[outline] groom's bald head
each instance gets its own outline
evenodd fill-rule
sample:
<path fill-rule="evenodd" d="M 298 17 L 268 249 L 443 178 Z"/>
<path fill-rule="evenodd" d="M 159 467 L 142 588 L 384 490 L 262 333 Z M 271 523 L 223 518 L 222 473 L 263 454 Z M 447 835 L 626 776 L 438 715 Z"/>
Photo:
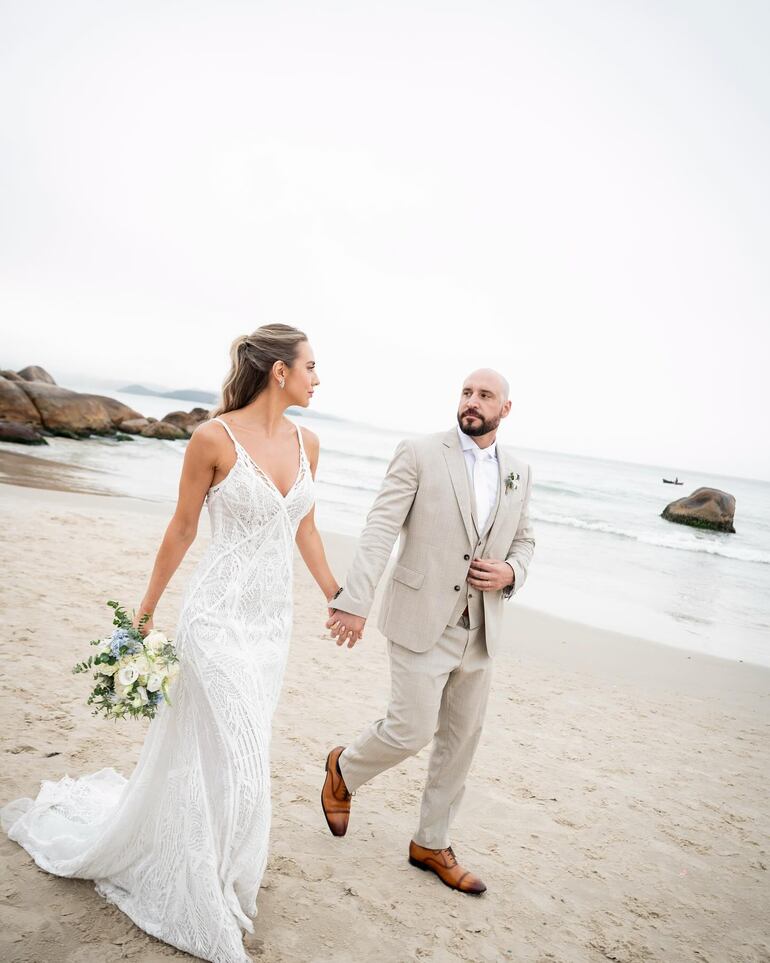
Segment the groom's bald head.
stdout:
<path fill-rule="evenodd" d="M 503 375 L 491 368 L 481 368 L 471 373 L 465 380 L 464 387 L 469 384 L 482 385 L 486 386 L 488 390 L 494 390 L 503 403 L 509 399 L 509 384 Z"/>
<path fill-rule="evenodd" d="M 498 372 L 490 368 L 481 368 L 469 374 L 463 383 L 457 417 L 461 430 L 468 436 L 479 437 L 496 431 L 501 419 L 507 417 L 511 407 L 508 381 Z"/>

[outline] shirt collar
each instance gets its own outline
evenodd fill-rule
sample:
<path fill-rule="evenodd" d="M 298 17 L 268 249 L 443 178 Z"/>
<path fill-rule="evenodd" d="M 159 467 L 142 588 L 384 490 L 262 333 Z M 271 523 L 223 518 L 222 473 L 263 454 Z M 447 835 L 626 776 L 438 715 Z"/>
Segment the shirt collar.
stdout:
<path fill-rule="evenodd" d="M 470 451 L 476 456 L 475 451 L 483 451 L 486 458 L 496 459 L 496 441 L 485 449 L 480 449 L 474 439 L 463 432 L 457 424 L 456 428 L 459 438 L 462 450 L 465 451 Z"/>

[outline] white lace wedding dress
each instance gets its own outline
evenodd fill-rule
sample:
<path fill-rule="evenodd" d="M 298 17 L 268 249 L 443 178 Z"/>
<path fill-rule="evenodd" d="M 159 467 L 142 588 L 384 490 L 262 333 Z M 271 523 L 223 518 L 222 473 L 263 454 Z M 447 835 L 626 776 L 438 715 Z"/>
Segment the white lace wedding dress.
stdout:
<path fill-rule="evenodd" d="M 111 767 L 77 778 L 43 782 L 37 799 L 20 799 L 5 806 L 0 814 L 7 834 L 26 848 L 40 867 L 58 876 L 95 879 L 97 892 L 116 905 L 147 933 L 212 963 L 249 963 L 242 941 L 242 928 L 252 933 L 258 888 L 266 866 L 271 812 L 269 758 L 271 720 L 281 687 L 291 630 L 294 539 L 299 522 L 313 505 L 313 481 L 299 428 L 299 469 L 295 482 L 285 498 L 223 423 L 235 446 L 237 459 L 229 475 L 206 495 L 213 533 L 210 545 L 187 586 L 175 638 L 181 667 L 171 692 L 172 706 L 162 704 L 148 731 L 136 768 L 127 780 Z"/>

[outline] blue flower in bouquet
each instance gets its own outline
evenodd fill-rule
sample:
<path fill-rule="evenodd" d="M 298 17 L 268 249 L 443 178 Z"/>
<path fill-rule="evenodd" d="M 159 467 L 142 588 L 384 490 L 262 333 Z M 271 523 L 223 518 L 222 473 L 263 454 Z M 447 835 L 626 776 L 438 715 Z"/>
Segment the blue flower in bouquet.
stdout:
<path fill-rule="evenodd" d="M 120 650 L 121 646 L 127 646 L 130 653 L 135 653 L 139 651 L 140 646 L 132 636 L 130 632 L 126 629 L 118 628 L 113 631 L 111 638 L 111 647 L 110 645 L 111 655 L 115 658 L 120 658 Z"/>

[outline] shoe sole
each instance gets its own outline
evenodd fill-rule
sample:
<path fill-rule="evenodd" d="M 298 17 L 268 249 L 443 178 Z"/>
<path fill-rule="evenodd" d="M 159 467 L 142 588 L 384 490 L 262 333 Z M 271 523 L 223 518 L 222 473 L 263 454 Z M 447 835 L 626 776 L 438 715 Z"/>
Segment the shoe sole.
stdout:
<path fill-rule="evenodd" d="M 329 765 L 331 757 L 334 751 L 333 749 L 328 755 L 326 760 L 325 769 L 326 775 L 324 783 L 321 790 L 321 807 L 330 832 L 335 838 L 342 838 L 346 833 L 347 827 L 340 833 L 336 833 L 328 817 L 324 803 L 324 790 L 326 786 L 326 781 L 331 778 L 331 774 Z"/>
<path fill-rule="evenodd" d="M 464 895 L 481 896 L 487 889 L 477 892 L 467 890 L 463 890 L 447 882 L 430 866 L 409 856 L 408 860 L 411 865 L 423 871 L 431 873 L 438 878 L 441 883 L 454 891 L 462 893 Z"/>

